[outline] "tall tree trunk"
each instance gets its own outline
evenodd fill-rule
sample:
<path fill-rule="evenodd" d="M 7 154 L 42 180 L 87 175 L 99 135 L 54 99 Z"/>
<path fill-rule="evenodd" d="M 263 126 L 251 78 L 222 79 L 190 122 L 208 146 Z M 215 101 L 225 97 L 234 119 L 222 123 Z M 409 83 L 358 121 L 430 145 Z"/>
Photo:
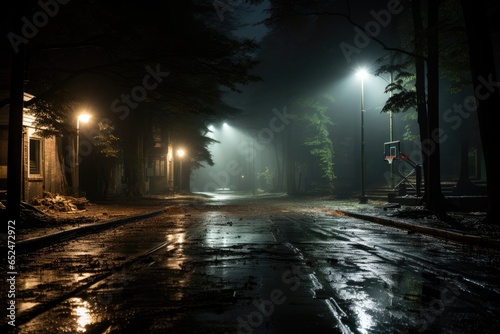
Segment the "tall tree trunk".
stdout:
<path fill-rule="evenodd" d="M 428 2 L 428 26 L 427 41 L 428 45 L 427 76 L 427 86 L 428 90 L 427 94 L 428 122 L 428 140 L 422 148 L 424 155 L 427 155 L 428 169 L 428 183 L 426 188 L 428 187 L 427 195 L 426 208 L 432 211 L 444 211 L 444 198 L 441 188 L 440 153 L 439 102 L 439 46 L 438 29 L 439 7 L 440 1 L 433 0 Z"/>
<path fill-rule="evenodd" d="M 7 207 L 9 220 L 19 221 L 20 217 L 21 194 L 22 184 L 22 144 L 23 122 L 24 92 L 25 50 L 25 43 L 19 43 L 17 52 L 13 51 L 11 75 L 10 100 L 9 117 L 8 148 L 7 176 Z M 15 9 L 12 17 L 13 23 L 12 27 L 14 32 L 21 36 L 21 30 L 22 22 L 21 18 L 23 11 L 23 2 L 19 1 L 14 4 Z"/>
<path fill-rule="evenodd" d="M 430 189 L 429 184 L 429 162 L 428 155 L 424 153 L 423 149 L 428 139 L 428 122 L 426 98 L 425 69 L 425 61 L 423 57 L 415 57 L 416 81 L 415 85 L 417 97 L 417 116 L 419 127 L 419 131 L 422 150 L 422 154 L 424 181 L 424 191 L 423 202 L 427 202 L 429 198 L 429 193 Z M 414 28 L 415 42 L 415 54 L 423 55 L 424 53 L 423 32 L 424 30 L 422 22 L 421 9 L 421 0 L 414 0 L 412 3 L 412 11 Z"/>
<path fill-rule="evenodd" d="M 494 51 L 491 38 L 491 31 L 489 27 L 484 1 L 461 0 L 467 32 L 472 79 L 477 105 L 477 112 L 485 164 L 487 183 L 487 220 L 498 224 L 500 217 L 500 178 L 498 172 L 498 159 L 495 159 L 496 152 L 500 146 L 500 139 L 497 128 L 498 121 L 493 118 L 500 110 L 500 97 Z"/>
<path fill-rule="evenodd" d="M 296 178 L 296 156 L 295 152 L 296 148 L 295 143 L 293 139 L 294 138 L 293 133 L 293 124 L 289 124 L 291 125 L 285 130 L 286 132 L 285 136 L 286 136 L 284 148 L 285 150 L 285 159 L 284 159 L 286 178 L 287 181 L 286 186 L 287 194 L 292 195 L 297 195 Z"/>
<path fill-rule="evenodd" d="M 127 182 L 127 189 L 126 194 L 127 196 L 142 197 L 145 192 L 144 162 L 143 139 L 143 129 L 144 125 L 137 116 L 131 114 L 131 124 L 136 124 L 133 137 L 131 135 L 124 151 L 124 160 Z"/>
<path fill-rule="evenodd" d="M 470 172 L 469 163 L 469 140 L 465 138 L 461 140 L 460 147 L 460 173 L 459 178 L 453 192 L 457 195 L 464 195 L 471 194 L 473 195 L 477 193 L 477 189 L 475 185 L 471 181 L 469 176 Z M 466 136 L 466 134 L 463 135 Z"/>
<path fill-rule="evenodd" d="M 276 162 L 276 173 L 274 179 L 274 183 L 272 187 L 274 191 L 281 192 L 283 188 L 283 180 L 282 175 L 284 174 L 282 168 L 282 160 L 280 156 L 280 150 L 282 154 L 282 149 L 283 147 L 282 142 L 281 135 L 277 134 L 275 138 L 277 139 L 274 143 L 274 147 Z"/>

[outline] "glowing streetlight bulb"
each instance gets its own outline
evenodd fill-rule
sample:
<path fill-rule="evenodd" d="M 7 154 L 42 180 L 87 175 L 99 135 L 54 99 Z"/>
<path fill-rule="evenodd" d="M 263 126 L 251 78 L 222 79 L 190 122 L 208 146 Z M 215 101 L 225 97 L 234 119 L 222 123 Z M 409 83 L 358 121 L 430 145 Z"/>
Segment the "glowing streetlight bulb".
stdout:
<path fill-rule="evenodd" d="M 83 114 L 78 115 L 78 120 L 81 122 L 86 123 L 90 120 L 91 116 L 92 115 L 88 114 L 85 113 Z"/>
<path fill-rule="evenodd" d="M 178 149 L 177 152 L 178 156 L 182 158 L 183 156 L 184 158 L 185 153 L 186 152 L 182 149 Z"/>
<path fill-rule="evenodd" d="M 362 68 L 360 68 L 356 73 L 357 77 L 361 79 L 362 80 L 364 80 L 368 75 L 368 73 L 366 69 Z"/>

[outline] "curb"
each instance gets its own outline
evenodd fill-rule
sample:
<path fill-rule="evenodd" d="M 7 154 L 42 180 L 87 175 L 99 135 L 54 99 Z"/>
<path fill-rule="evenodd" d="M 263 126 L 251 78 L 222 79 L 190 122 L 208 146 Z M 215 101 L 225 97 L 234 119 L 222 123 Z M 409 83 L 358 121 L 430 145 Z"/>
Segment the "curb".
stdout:
<path fill-rule="evenodd" d="M 50 235 L 23 240 L 16 243 L 16 250 L 22 253 L 33 251 L 50 246 L 55 243 L 72 240 L 82 236 L 95 233 L 114 227 L 126 224 L 131 222 L 156 216 L 165 212 L 165 210 L 156 211 L 123 218 L 119 218 L 103 222 L 96 224 L 79 227 L 55 233 Z"/>
<path fill-rule="evenodd" d="M 500 249 L 500 240 L 481 236 L 468 234 L 430 227 L 418 225 L 391 219 L 361 214 L 349 211 L 337 210 L 341 213 L 351 217 L 369 221 L 380 224 L 394 227 L 418 233 L 427 235 L 446 240 L 478 247 L 499 251 Z"/>

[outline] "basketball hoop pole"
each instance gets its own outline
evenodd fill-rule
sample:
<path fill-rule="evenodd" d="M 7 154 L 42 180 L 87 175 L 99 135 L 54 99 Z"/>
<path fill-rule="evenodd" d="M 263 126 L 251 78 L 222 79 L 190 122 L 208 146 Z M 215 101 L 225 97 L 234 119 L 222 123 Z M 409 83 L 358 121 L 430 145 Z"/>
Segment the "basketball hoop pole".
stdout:
<path fill-rule="evenodd" d="M 394 137 L 393 120 L 393 115 L 392 108 L 389 112 L 389 140 L 390 142 L 394 141 Z M 391 160 L 390 167 L 390 184 L 392 190 L 394 187 L 394 167 Z M 390 84 L 392 84 L 393 80 L 393 74 L 391 70 L 390 75 Z M 392 96 L 392 91 L 391 89 L 389 97 L 391 98 Z"/>

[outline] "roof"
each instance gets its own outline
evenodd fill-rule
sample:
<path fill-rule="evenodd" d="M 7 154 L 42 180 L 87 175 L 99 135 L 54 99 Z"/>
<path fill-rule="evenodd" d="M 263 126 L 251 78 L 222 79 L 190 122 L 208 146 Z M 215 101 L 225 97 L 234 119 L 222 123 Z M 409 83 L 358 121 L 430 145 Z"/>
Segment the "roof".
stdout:
<path fill-rule="evenodd" d="M 10 111 L 9 105 L 3 106 L 5 107 L 0 108 L 0 126 L 7 126 L 9 123 L 9 109 Z M 24 108 L 23 122 L 23 126 L 30 127 L 31 127 L 35 119 L 35 117 L 34 116 L 27 113 L 28 109 Z M 24 95 L 24 102 L 30 101 L 35 96 L 33 95 L 25 92 Z"/>

